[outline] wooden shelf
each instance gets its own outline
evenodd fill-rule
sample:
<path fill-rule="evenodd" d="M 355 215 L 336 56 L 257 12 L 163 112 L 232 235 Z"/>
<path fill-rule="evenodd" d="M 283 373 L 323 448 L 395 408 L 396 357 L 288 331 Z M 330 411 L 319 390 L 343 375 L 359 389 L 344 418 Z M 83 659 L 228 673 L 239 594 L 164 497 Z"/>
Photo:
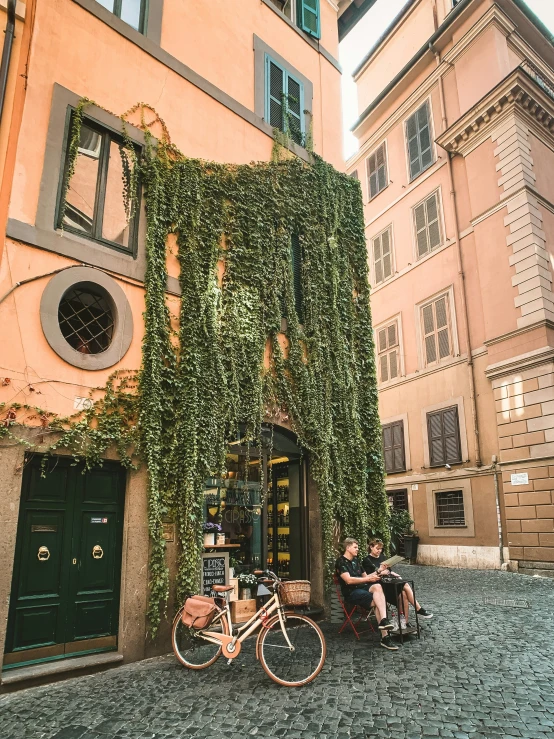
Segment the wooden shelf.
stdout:
<path fill-rule="evenodd" d="M 213 545 L 204 546 L 203 548 L 204 550 L 219 549 L 223 549 L 238 548 L 242 545 L 240 544 L 231 544 L 217 545 Z"/>

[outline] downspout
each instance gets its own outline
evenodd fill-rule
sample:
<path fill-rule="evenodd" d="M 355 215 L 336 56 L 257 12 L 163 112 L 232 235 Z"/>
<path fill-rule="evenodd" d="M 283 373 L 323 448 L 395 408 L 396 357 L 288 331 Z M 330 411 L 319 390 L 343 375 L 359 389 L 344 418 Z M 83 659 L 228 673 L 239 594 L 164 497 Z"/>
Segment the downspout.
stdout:
<path fill-rule="evenodd" d="M 0 126 L 2 121 L 2 116 L 10 64 L 11 53 L 12 49 L 15 29 L 16 9 L 16 0 L 8 0 L 7 9 L 7 20 L 1 61 L 0 64 Z"/>
<path fill-rule="evenodd" d="M 482 466 L 475 387 L 474 365 L 471 350 L 470 336 L 464 268 L 459 232 L 459 219 L 450 152 L 445 151 L 446 155 L 451 198 L 454 221 L 456 254 L 460 287 L 460 297 L 464 319 L 463 323 L 468 356 L 468 377 L 471 409 L 475 442 L 475 463 L 477 468 Z M 448 126 L 444 95 L 443 78 L 441 73 L 438 80 L 443 132 Z M 435 57 L 438 68 L 441 63 L 440 54 L 430 40 L 428 47 Z"/>
<path fill-rule="evenodd" d="M 492 460 L 494 484 L 498 530 L 500 567 L 502 568 L 504 564 L 503 547 L 503 535 L 502 520 L 500 504 L 500 498 L 498 478 L 497 457 L 493 454 Z"/>

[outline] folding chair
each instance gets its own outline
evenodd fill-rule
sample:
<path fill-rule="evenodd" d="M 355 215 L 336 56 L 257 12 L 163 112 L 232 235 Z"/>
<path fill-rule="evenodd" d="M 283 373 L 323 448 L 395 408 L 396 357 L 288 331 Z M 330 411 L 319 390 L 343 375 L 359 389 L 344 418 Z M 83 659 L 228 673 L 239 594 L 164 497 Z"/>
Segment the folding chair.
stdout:
<path fill-rule="evenodd" d="M 345 603 L 343 599 L 339 580 L 336 574 L 333 577 L 334 582 L 336 590 L 337 598 L 345 616 L 345 619 L 338 632 L 340 634 L 348 626 L 350 626 L 354 632 L 357 639 L 360 639 L 360 634 L 369 631 L 369 628 L 359 632 L 356 628 L 363 619 L 369 623 L 371 631 L 375 631 L 369 618 L 374 614 L 374 607 L 370 607 L 369 611 L 358 605 Z M 357 609 L 361 613 L 355 623 L 352 618 Z"/>

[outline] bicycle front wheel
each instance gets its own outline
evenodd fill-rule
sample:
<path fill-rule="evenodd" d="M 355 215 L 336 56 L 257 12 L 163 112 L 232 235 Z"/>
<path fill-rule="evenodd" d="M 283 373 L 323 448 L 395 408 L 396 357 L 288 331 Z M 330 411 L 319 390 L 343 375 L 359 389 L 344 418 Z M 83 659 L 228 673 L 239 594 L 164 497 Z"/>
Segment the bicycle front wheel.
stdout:
<path fill-rule="evenodd" d="M 325 661 L 326 653 L 325 638 L 320 628 L 310 619 L 302 615 L 291 613 L 284 614 L 286 631 L 290 646 L 282 629 L 278 616 L 273 618 L 260 636 L 259 655 L 262 666 L 267 675 L 280 685 L 295 687 L 304 685 L 312 681 L 320 672 Z"/>
<path fill-rule="evenodd" d="M 207 668 L 217 660 L 221 653 L 221 645 L 206 640 L 196 631 L 183 624 L 182 617 L 183 607 L 179 611 L 174 620 L 172 631 L 172 646 L 176 657 L 180 663 L 186 667 L 197 670 Z M 228 634 L 227 623 L 224 617 L 211 624 L 209 628 L 203 631 Z"/>

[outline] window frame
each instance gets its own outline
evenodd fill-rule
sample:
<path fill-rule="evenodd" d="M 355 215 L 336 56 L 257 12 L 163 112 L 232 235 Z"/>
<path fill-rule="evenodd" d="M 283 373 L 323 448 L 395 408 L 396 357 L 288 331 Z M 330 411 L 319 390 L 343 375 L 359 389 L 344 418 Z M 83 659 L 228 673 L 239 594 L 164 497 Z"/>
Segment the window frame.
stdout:
<path fill-rule="evenodd" d="M 423 361 L 423 366 L 426 368 L 438 366 L 455 358 L 455 347 L 453 337 L 454 331 L 453 326 L 450 293 L 442 293 L 429 300 L 422 302 L 419 306 L 419 328 L 421 336 L 420 343 Z M 438 335 L 439 330 L 443 330 L 445 327 L 437 327 L 436 312 L 435 304 L 442 299 L 445 299 L 448 337 L 450 353 L 444 357 L 440 357 L 440 345 Z M 432 333 L 425 333 L 424 316 L 424 310 L 429 306 L 433 306 L 433 315 L 434 329 Z M 427 357 L 426 338 L 432 335 L 435 337 L 435 343 L 436 359 L 433 361 L 428 361 Z"/>
<path fill-rule="evenodd" d="M 405 432 L 403 419 L 399 419 L 397 420 L 382 424 L 382 434 L 383 456 L 385 470 L 386 474 L 395 474 L 407 471 L 405 444 Z M 394 461 L 396 457 L 395 452 L 396 448 L 400 447 L 402 456 L 402 464 L 396 468 L 393 463 L 393 469 L 387 469 L 386 454 L 387 448 L 385 445 L 385 429 L 391 429 L 392 440 L 392 444 L 390 448 L 392 451 Z M 400 435 L 401 441 L 400 445 L 394 445 L 394 427 L 400 427 Z"/>
<path fill-rule="evenodd" d="M 446 490 L 433 490 L 434 502 L 435 528 L 440 529 L 463 529 L 467 528 L 467 518 L 465 508 L 464 491 L 461 487 L 456 489 Z M 454 493 L 459 493 L 461 498 L 464 522 L 463 524 L 448 522 L 450 523 L 440 523 L 439 514 L 439 496 L 445 496 Z"/>
<path fill-rule="evenodd" d="M 389 183 L 388 154 L 388 143 L 386 138 L 381 144 L 373 149 L 370 154 L 366 158 L 365 163 L 368 197 L 368 202 L 372 201 L 382 192 L 388 187 Z M 370 160 L 373 156 L 377 157 L 377 152 L 382 148 L 384 155 L 385 183 L 382 188 L 378 189 L 374 195 L 371 194 Z M 377 185 L 378 183 L 378 175 L 377 177 Z M 377 174 L 379 170 L 377 167 Z"/>
<path fill-rule="evenodd" d="M 442 197 L 442 188 L 439 186 L 417 202 L 411 207 L 412 217 L 413 247 L 414 258 L 417 262 L 426 258 L 443 247 L 446 242 L 443 204 Z M 429 234 L 429 224 L 427 220 L 427 203 L 432 197 L 436 197 L 437 213 L 437 220 L 439 232 L 439 242 L 437 246 L 429 247 L 426 252 L 420 255 L 418 247 L 418 232 L 416 218 L 416 209 L 424 204 L 425 208 L 427 241 L 430 245 Z"/>
<path fill-rule="evenodd" d="M 121 17 L 121 11 L 123 3 L 123 0 L 113 0 L 114 9 L 112 11 L 100 2 L 100 3 L 107 11 L 111 13 L 120 20 L 130 26 L 134 30 L 143 35 L 147 36 L 148 16 L 148 11 L 151 0 L 140 0 L 141 6 L 139 17 L 139 27 L 135 28 Z"/>
<path fill-rule="evenodd" d="M 104 237 L 86 233 L 61 222 L 62 202 L 64 198 L 64 185 L 68 171 L 69 138 L 71 133 L 72 120 L 75 113 L 75 106 L 67 106 L 64 136 L 64 144 L 62 148 L 60 172 L 56 202 L 54 222 L 54 228 L 58 233 L 66 231 L 87 241 L 91 241 L 121 253 L 135 258 L 138 251 L 139 229 L 142 195 L 142 188 L 140 178 L 137 184 L 137 197 L 134 214 L 129 223 L 129 247 L 125 247 Z M 109 145 L 113 140 L 118 144 L 125 142 L 121 133 L 87 115 L 83 115 L 83 124 L 100 134 L 102 143 L 98 159 L 99 163 L 99 170 L 97 177 L 93 222 L 93 230 L 102 230 L 106 201 L 106 191 L 109 161 Z M 131 141 L 140 157 L 142 147 L 135 141 Z M 102 213 L 100 224 L 97 223 L 97 212 L 101 207 Z M 104 144 L 109 139 L 108 147 Z"/>
<path fill-rule="evenodd" d="M 434 140 L 434 131 L 432 111 L 431 96 L 429 96 L 420 104 L 404 119 L 403 124 L 405 146 L 407 173 L 407 177 L 408 183 L 412 183 L 420 176 L 435 164 L 437 158 Z M 412 176 L 411 167 L 411 162 L 409 148 L 408 125 L 409 120 L 419 112 L 424 106 L 427 108 L 427 116 L 429 132 L 431 157 L 430 163 L 423 168 L 416 174 Z"/>
<path fill-rule="evenodd" d="M 433 468 L 444 467 L 446 464 L 453 465 L 463 464 L 463 455 L 461 439 L 460 417 L 458 404 L 448 406 L 435 410 L 426 412 L 427 430 L 427 438 L 429 453 L 429 467 Z M 457 444 L 458 457 L 449 459 L 447 455 L 446 444 L 446 437 L 453 434 L 445 434 L 444 427 L 444 413 L 455 411 L 455 421 L 456 429 L 455 436 Z M 441 435 L 443 451 L 443 458 L 439 461 L 433 461 L 433 453 L 431 427 L 431 417 L 439 415 L 441 418 Z"/>
<path fill-rule="evenodd" d="M 371 238 L 371 263 L 372 273 L 374 280 L 374 286 L 382 285 L 394 277 L 395 273 L 395 258 L 393 244 L 393 225 L 391 222 L 388 226 Z M 390 275 L 379 281 L 377 279 L 376 265 L 374 244 L 377 239 L 381 239 L 381 253 L 382 255 L 382 235 L 389 231 L 389 249 L 391 269 Z M 381 261 L 384 259 L 381 254 Z"/>
<path fill-rule="evenodd" d="M 305 94 L 303 81 L 272 56 L 266 50 L 264 58 L 264 120 L 275 129 L 279 127 L 271 125 L 270 114 L 270 103 L 272 98 L 271 94 L 270 85 L 271 63 L 280 69 L 283 76 L 282 78 L 285 84 L 287 92 L 285 94 L 287 98 L 289 94 L 288 89 L 289 79 L 292 79 L 300 87 L 300 98 L 299 102 L 300 108 L 299 120 L 300 122 L 300 133 L 302 140 L 306 132 L 305 109 Z M 299 146 L 304 146 L 304 143 L 295 142 L 286 126 L 285 129 L 278 129 L 285 133 Z M 283 124 L 285 121 L 285 116 L 287 108 L 281 99 Z"/>
<path fill-rule="evenodd" d="M 375 329 L 376 363 L 377 367 L 378 385 L 384 385 L 396 381 L 403 376 L 403 369 L 401 347 L 402 336 L 400 326 L 400 318 L 398 315 L 380 324 Z M 390 360 L 388 359 L 392 351 L 395 351 L 397 355 L 397 375 L 393 378 L 390 377 Z M 387 331 L 387 348 L 380 352 L 379 335 L 381 331 Z M 394 324 L 396 331 L 396 344 L 390 346 L 388 342 L 388 331 Z M 381 363 L 381 357 L 387 355 L 387 380 L 382 380 Z"/>

